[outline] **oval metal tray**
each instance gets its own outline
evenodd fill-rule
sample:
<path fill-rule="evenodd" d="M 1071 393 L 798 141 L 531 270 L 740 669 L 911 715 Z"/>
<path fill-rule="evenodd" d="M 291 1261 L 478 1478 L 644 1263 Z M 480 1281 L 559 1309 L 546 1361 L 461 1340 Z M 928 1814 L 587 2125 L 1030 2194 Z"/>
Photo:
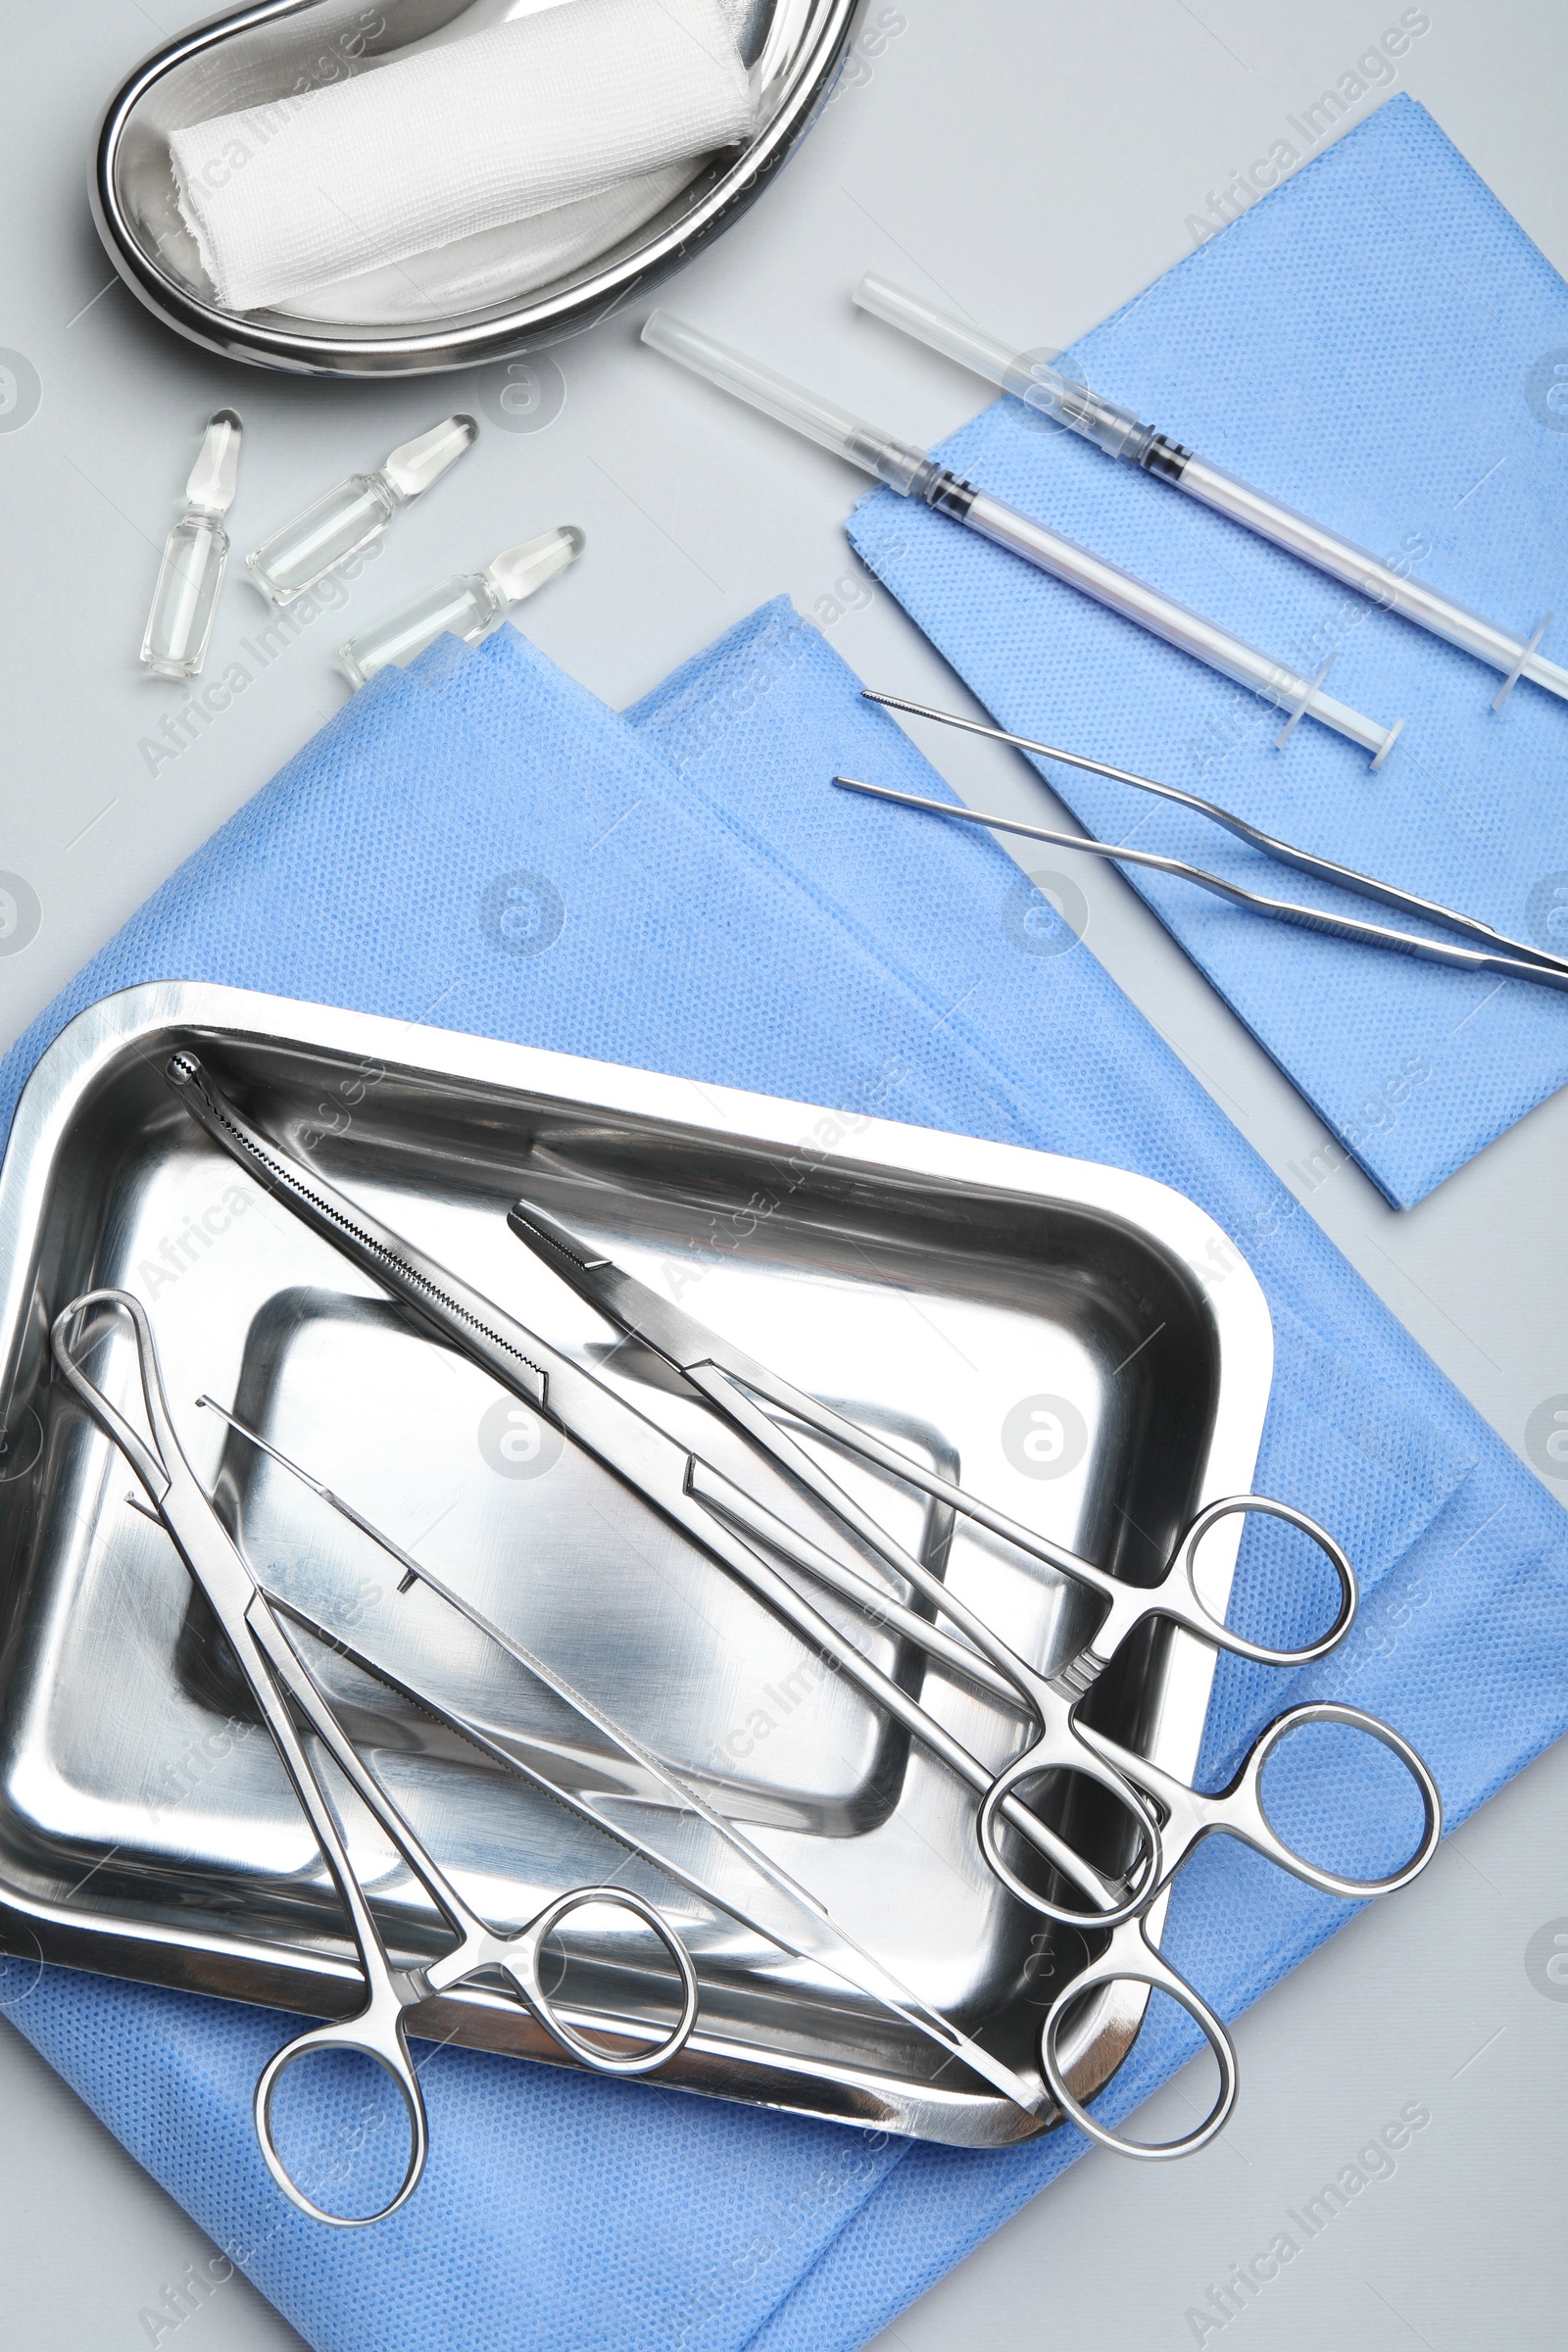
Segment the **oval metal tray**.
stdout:
<path fill-rule="evenodd" d="M 979 1859 L 971 1800 L 743 1591 L 581 1452 L 539 1428 L 468 1362 L 417 1336 L 343 1260 L 255 1187 L 188 1122 L 161 1076 L 170 1053 L 189 1044 L 278 1139 L 681 1434 L 694 1414 L 505 1228 L 505 1208 L 522 1189 L 793 1381 L 906 1444 L 1013 1513 L 1134 1581 L 1155 1574 L 1180 1525 L 1208 1498 L 1249 1489 L 1272 1370 L 1271 1321 L 1254 1278 L 1205 1214 L 1160 1185 L 1111 1168 L 243 992 L 171 984 L 130 990 L 80 1014 L 41 1060 L 20 1103 L 0 1185 L 0 1944 L 8 1952 L 328 2016 L 357 2007 L 359 1983 L 333 1895 L 273 1753 L 165 1534 L 128 1507 L 125 1466 L 47 1372 L 50 1311 L 92 1283 L 124 1284 L 151 1309 L 182 1440 L 259 1566 L 318 1616 L 413 1666 L 525 1746 L 567 1738 L 554 1703 L 456 1619 L 406 1611 L 382 1555 L 190 1405 L 203 1389 L 236 1407 L 700 1783 L 903 1979 L 1033 2079 L 1039 2019 L 1085 1947 L 1017 1905 Z M 858 1995 L 656 1884 L 690 1944 L 704 1986 L 699 2032 L 663 2082 L 966 2145 L 998 2145 L 1044 2129 Z M 357 1737 L 476 1907 L 499 1926 L 528 1917 L 548 1892 L 607 1875 L 598 1836 L 337 1661 L 333 1687 Z M 1042 1664 L 1079 1643 L 1083 1593 L 974 1532 L 954 1534 L 907 1490 L 878 1498 L 894 1527 Z M 1205 1648 L 1175 1636 L 1119 1664 L 1094 1696 L 1099 1719 L 1179 1774 L 1195 1766 L 1212 1670 Z M 416 2033 L 564 2062 L 509 2002 L 473 1988 L 416 2012 Z M 1000 1764 L 1016 1744 L 1017 1719 L 931 1668 L 922 1696 L 976 1752 Z M 1087 2095 L 1126 2055 L 1142 2010 L 1124 1987 L 1080 2020 L 1071 2079 Z M 388 1938 L 411 1956 L 440 1947 L 437 1920 L 387 1854 L 364 1859 Z M 858 1638 L 918 1690 L 919 1662 L 860 1621 Z M 1208 1596 L 1223 1611 L 1236 1530 Z"/>

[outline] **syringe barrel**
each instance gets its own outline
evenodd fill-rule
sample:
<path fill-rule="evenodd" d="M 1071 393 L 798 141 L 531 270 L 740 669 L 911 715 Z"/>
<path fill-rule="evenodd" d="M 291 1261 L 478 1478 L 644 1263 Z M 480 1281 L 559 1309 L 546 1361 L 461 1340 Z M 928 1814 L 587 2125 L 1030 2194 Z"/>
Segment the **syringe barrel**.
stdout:
<path fill-rule="evenodd" d="M 1524 656 L 1526 640 L 1495 625 L 1407 574 L 1397 572 L 1375 556 L 1196 457 L 1189 457 L 1181 468 L 1178 485 L 1184 492 L 1351 587 L 1385 610 L 1396 612 L 1501 672 L 1515 671 L 1568 700 L 1568 671 L 1537 653 Z"/>
<path fill-rule="evenodd" d="M 857 466 L 905 496 L 934 467 L 925 450 L 902 440 L 662 310 L 651 316 L 641 332 L 643 341 L 727 391 Z"/>
<path fill-rule="evenodd" d="M 944 510 L 986 538 L 1015 554 L 1289 712 L 1298 709 L 1377 756 L 1387 748 L 1395 732 L 1314 688 L 1309 679 L 1273 661 L 1204 618 L 1021 513 L 982 493 L 974 493 L 961 513 L 956 503 L 944 502 Z"/>

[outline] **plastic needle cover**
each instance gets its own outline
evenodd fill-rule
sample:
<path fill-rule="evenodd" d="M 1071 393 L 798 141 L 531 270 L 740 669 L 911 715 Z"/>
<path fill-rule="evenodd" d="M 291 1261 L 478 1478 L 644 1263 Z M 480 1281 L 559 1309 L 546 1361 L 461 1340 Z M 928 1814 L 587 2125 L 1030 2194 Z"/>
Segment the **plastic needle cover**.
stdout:
<path fill-rule="evenodd" d="M 659 310 L 644 323 L 642 341 L 870 473 L 904 495 L 921 486 L 925 475 L 934 479 L 942 472 L 923 449 L 899 439 L 667 313 Z"/>
<path fill-rule="evenodd" d="M 1099 446 L 1105 453 L 1155 476 L 1360 593 L 1503 673 L 1505 681 L 1492 707 L 1499 709 L 1521 676 L 1568 700 L 1568 671 L 1537 651 L 1551 614 L 1548 611 L 1528 637 L 1500 627 L 1221 469 L 1053 366 L 1055 351 L 1020 351 L 886 279 L 868 273 L 855 291 L 856 304 L 965 367 L 1033 409 Z"/>
<path fill-rule="evenodd" d="M 356 689 L 386 666 L 406 666 L 442 635 L 450 633 L 472 645 L 507 612 L 535 593 L 545 582 L 572 563 L 583 550 L 586 536 L 574 526 L 562 526 L 500 554 L 482 573 L 456 576 L 416 598 L 373 629 L 339 649 L 344 668 Z"/>
<path fill-rule="evenodd" d="M 643 341 L 875 476 L 901 496 L 916 496 L 929 507 L 1090 597 L 1273 704 L 1288 715 L 1279 743 L 1305 714 L 1372 753 L 1374 768 L 1386 760 L 1404 721 L 1386 726 L 1320 691 L 1323 672 L 1312 678 L 1297 673 L 1086 549 L 964 481 L 916 445 L 906 443 L 664 312 L 655 312 L 643 329 Z"/>
<path fill-rule="evenodd" d="M 1010 346 L 881 277 L 868 272 L 855 290 L 856 305 L 893 324 L 1010 393 L 1035 410 L 1090 439 L 1110 456 L 1146 464 L 1148 446 L 1160 438 L 1132 412 L 1106 401 L 1051 364 L 1060 355 L 1054 350 L 1014 351 Z"/>
<path fill-rule="evenodd" d="M 199 674 L 206 658 L 230 545 L 222 521 L 235 496 L 242 428 L 240 416 L 230 408 L 213 414 L 186 488 L 184 510 L 171 529 L 165 547 L 140 654 L 140 662 L 157 675 L 187 679 Z"/>
<path fill-rule="evenodd" d="M 256 584 L 278 606 L 286 606 L 323 576 L 382 534 L 402 508 L 431 486 L 472 446 L 479 428 L 472 416 L 455 415 L 392 451 L 378 471 L 348 476 L 245 558 Z"/>

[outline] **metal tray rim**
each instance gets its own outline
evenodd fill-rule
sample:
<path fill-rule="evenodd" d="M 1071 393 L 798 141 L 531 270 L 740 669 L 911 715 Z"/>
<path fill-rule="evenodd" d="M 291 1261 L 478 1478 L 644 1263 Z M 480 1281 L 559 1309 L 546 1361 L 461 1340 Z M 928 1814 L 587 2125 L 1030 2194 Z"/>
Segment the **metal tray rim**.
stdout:
<path fill-rule="evenodd" d="M 313 1048 L 584 1109 L 622 1114 L 799 1152 L 831 1108 L 366 1013 L 205 983 L 141 984 L 102 999 L 76 1015 L 42 1055 L 22 1092 L 0 1172 L 0 1412 L 8 1403 L 24 1341 L 55 1151 L 79 1105 L 116 1060 L 174 1031 Z M 1219 1345 L 1218 1402 L 1197 1487 L 1200 1502 L 1250 1488 L 1274 1364 L 1272 1319 L 1257 1278 L 1222 1230 L 1199 1206 L 1157 1180 L 1080 1159 L 871 1117 L 840 1146 L 811 1144 L 824 1163 L 959 1182 L 1023 1199 L 1063 1200 L 1088 1207 L 1156 1241 L 1198 1274 Z M 40 1956 L 93 1969 L 114 1946 L 115 1973 L 191 1987 L 206 1967 L 200 1988 L 263 2002 L 311 2007 L 314 1992 L 358 1982 L 352 1964 L 318 1953 L 160 1928 L 151 1922 L 75 1914 L 0 1886 L 0 1917 L 31 1936 Z M 1004 2123 L 1002 2102 L 902 2094 L 896 2106 L 879 2114 L 874 2097 L 845 2093 L 826 2116 L 976 2145 L 998 2145 L 1042 2128 L 1031 2118 L 1022 2134 Z M 1212 1652 L 1178 1635 L 1166 1669 L 1154 1756 L 1167 1770 L 1189 1774 L 1197 1762 L 1213 1671 Z M 418 2023 L 433 2035 L 496 2047 L 495 2001 L 466 1991 L 434 2004 Z M 827 2092 L 831 2074 L 759 2052 L 755 2101 L 803 2111 L 787 2081 L 800 2072 Z M 1212 1562 L 1216 1593 L 1227 1590 L 1241 1529 L 1235 1522 Z M 510 2045 L 530 2056 L 552 2053 L 524 2033 Z M 1118 2061 L 1131 2036 L 1118 2034 Z"/>

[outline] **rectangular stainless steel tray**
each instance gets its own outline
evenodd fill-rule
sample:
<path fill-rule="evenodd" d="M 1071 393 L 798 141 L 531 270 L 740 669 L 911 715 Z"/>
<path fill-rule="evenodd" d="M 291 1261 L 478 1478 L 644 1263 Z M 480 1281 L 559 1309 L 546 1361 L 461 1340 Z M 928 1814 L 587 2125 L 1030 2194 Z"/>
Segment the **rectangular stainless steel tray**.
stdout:
<path fill-rule="evenodd" d="M 0 1944 L 7 1952 L 327 2016 L 357 2007 L 359 1981 L 330 1888 L 272 1751 L 166 1536 L 128 1507 L 125 1466 L 46 1371 L 50 1312 L 89 1284 L 123 1284 L 151 1307 L 182 1441 L 268 1576 L 372 1653 L 403 1657 L 521 1744 L 582 1742 L 581 1726 L 423 1592 L 402 1601 L 383 1556 L 196 1409 L 203 1389 L 244 1413 L 704 1786 L 906 1982 L 1032 2078 L 1043 2002 L 1084 1959 L 1072 1932 L 1047 1930 L 999 1886 L 978 1855 L 969 1796 L 675 1531 L 458 1356 L 416 1335 L 381 1297 L 206 1141 L 164 1084 L 168 1054 L 188 1043 L 260 1122 L 382 1216 L 683 1433 L 695 1414 L 506 1231 L 504 1209 L 523 1190 L 801 1387 L 910 1445 L 1000 1506 L 1135 1582 L 1156 1575 L 1181 1525 L 1208 1498 L 1249 1489 L 1273 1366 L 1270 1316 L 1250 1269 L 1200 1209 L 1158 1184 L 1103 1166 L 244 992 L 172 983 L 129 990 L 80 1014 L 41 1061 L 21 1102 L 0 1185 Z M 699 2031 L 663 2082 L 976 2147 L 1044 2129 L 844 1985 L 748 1937 L 651 1872 L 639 1881 L 687 1935 L 704 1985 Z M 528 1918 L 550 1891 L 605 1877 L 608 1842 L 338 1660 L 333 1683 L 360 1740 L 475 1906 L 499 1926 Z M 1039 1663 L 1078 1646 L 1084 1594 L 991 1542 L 884 1488 L 889 1522 Z M 1207 1650 L 1180 1635 L 1152 1642 L 1096 1691 L 1098 1718 L 1179 1774 L 1195 1765 L 1212 1670 Z M 426 2004 L 415 2032 L 564 2063 L 516 2007 L 480 1987 Z M 1071 2079 L 1086 2092 L 1115 2071 L 1140 2026 L 1142 1996 L 1120 1987 L 1080 2019 Z M 929 1667 L 923 1698 L 979 1755 L 1000 1764 L 1018 1740 L 1017 1719 Z M 412 1955 L 441 1948 L 437 1921 L 392 1857 L 370 1848 L 363 1862 L 392 1942 Z M 860 1621 L 859 1637 L 888 1669 L 918 1678 L 920 1662 Z M 1213 1543 L 1208 1599 L 1223 1611 L 1235 1550 Z M 625 1954 L 594 1955 L 612 1987 Z"/>

